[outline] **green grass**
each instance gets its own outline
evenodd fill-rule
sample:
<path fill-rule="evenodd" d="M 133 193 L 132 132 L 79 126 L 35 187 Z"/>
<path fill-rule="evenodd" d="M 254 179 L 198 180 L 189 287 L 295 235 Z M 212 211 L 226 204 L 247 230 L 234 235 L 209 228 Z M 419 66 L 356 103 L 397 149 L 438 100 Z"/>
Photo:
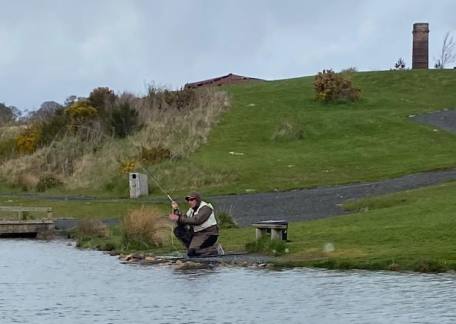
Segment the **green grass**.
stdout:
<path fill-rule="evenodd" d="M 136 200 L 121 199 L 91 200 L 85 201 L 63 200 L 54 200 L 31 198 L 27 198 L 15 196 L 0 196 L 0 206 L 21 206 L 44 207 L 53 207 L 54 218 L 77 218 L 82 219 L 86 218 L 95 219 L 122 218 L 120 217 L 127 215 L 130 210 L 141 208 L 141 206 L 157 206 L 163 210 L 164 215 L 169 212 L 170 208 L 168 204 L 159 204 L 155 201 L 149 201 L 140 199 Z M 10 217 L 15 215 L 7 215 L 1 212 L 0 218 Z M 35 217 L 40 217 L 39 213 L 31 215 Z M 41 217 L 46 215 L 42 214 Z"/>
<path fill-rule="evenodd" d="M 421 171 L 456 167 L 456 135 L 443 131 L 434 132 L 431 126 L 420 125 L 409 120 L 409 115 L 438 110 L 456 106 L 456 72 L 451 70 L 443 71 L 432 70 L 416 71 L 394 71 L 359 73 L 353 73 L 353 83 L 362 89 L 362 101 L 352 104 L 327 104 L 314 102 L 313 77 L 302 78 L 230 87 L 233 106 L 220 123 L 211 133 L 208 144 L 191 157 L 191 161 L 208 174 L 229 174 L 229 176 L 205 185 L 201 190 L 208 193 L 241 193 L 252 190 L 259 192 L 337 184 L 388 178 Z M 276 136 L 284 122 L 294 127 L 296 133 L 283 136 L 282 140 Z M 244 155 L 233 155 L 228 152 L 242 153 Z"/>
<path fill-rule="evenodd" d="M 291 224 L 289 232 L 290 244 L 290 255 L 280 260 L 285 264 L 319 266 L 333 268 L 393 269 L 429 271 L 456 269 L 456 225 L 456 203 L 454 199 L 456 192 L 456 181 L 433 187 L 415 190 L 352 202 L 347 207 L 361 212 L 347 216 L 343 216 L 311 222 L 302 222 Z M 333 252 L 325 252 L 324 247 L 329 243 L 335 247 Z"/>

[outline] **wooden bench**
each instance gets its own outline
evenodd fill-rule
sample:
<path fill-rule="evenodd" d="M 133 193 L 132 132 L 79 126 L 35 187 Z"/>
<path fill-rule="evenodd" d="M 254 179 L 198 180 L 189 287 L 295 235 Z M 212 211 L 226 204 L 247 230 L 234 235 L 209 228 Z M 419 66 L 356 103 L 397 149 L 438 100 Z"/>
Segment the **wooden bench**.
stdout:
<path fill-rule="evenodd" d="M 267 221 L 262 221 L 252 224 L 256 229 L 256 238 L 257 240 L 270 233 L 271 240 L 278 239 L 283 240 L 287 240 L 288 221 L 282 220 L 269 220 Z"/>
<path fill-rule="evenodd" d="M 0 206 L 0 212 L 16 212 L 19 220 L 23 220 L 25 219 L 24 214 L 24 212 L 39 212 L 46 213 L 48 219 L 52 219 L 53 217 L 53 211 L 51 207 L 36 207 L 16 206 Z"/>

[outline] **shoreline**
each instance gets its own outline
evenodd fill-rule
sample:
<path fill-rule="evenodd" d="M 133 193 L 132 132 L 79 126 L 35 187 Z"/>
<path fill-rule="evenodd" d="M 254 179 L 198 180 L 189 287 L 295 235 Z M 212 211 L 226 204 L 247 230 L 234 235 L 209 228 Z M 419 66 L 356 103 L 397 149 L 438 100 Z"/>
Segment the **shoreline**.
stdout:
<path fill-rule="evenodd" d="M 74 248 L 96 250 L 112 256 L 117 257 L 122 264 L 131 264 L 150 265 L 161 264 L 176 265 L 180 268 L 184 269 L 211 268 L 218 266 L 237 266 L 255 268 L 262 268 L 272 270 L 281 270 L 305 268 L 331 270 L 341 270 L 385 271 L 398 272 L 429 273 L 452 273 L 456 272 L 455 268 L 447 267 L 451 260 L 440 260 L 429 258 L 415 258 L 411 263 L 412 267 L 408 265 L 404 266 L 399 263 L 393 262 L 388 263 L 376 262 L 372 259 L 349 259 L 339 260 L 330 256 L 324 257 L 314 258 L 306 260 L 291 260 L 292 256 L 270 256 L 265 254 L 255 253 L 237 253 L 229 254 L 224 256 L 200 258 L 196 257 L 190 258 L 182 255 L 176 256 L 176 251 L 170 251 L 168 254 L 164 253 L 158 253 L 152 250 L 126 251 L 109 251 L 81 246 L 74 244 Z"/>
<path fill-rule="evenodd" d="M 234 253 L 219 257 L 191 258 L 185 256 L 181 253 L 171 252 L 167 255 L 163 253 L 158 254 L 152 250 L 130 251 L 111 251 L 90 247 L 78 245 L 78 240 L 59 233 L 52 239 L 38 241 L 60 241 L 64 244 L 80 250 L 86 250 L 97 251 L 110 256 L 118 258 L 120 264 L 127 264 L 149 266 L 171 266 L 178 270 L 182 270 L 213 269 L 217 267 L 241 267 L 255 269 L 278 270 L 287 270 L 307 268 L 312 269 L 343 271 L 371 271 L 375 272 L 382 271 L 402 273 L 429 274 L 456 274 L 456 269 L 443 266 L 452 260 L 433 260 L 415 259 L 417 268 L 401 268 L 400 264 L 394 263 L 385 266 L 385 264 L 372 262 L 368 259 L 355 261 L 347 259 L 342 262 L 329 257 L 317 258 L 310 260 L 298 260 L 292 261 L 280 256 L 270 256 L 262 254 L 248 253 Z M 17 240 L 37 240 L 28 238 L 7 238 Z"/>

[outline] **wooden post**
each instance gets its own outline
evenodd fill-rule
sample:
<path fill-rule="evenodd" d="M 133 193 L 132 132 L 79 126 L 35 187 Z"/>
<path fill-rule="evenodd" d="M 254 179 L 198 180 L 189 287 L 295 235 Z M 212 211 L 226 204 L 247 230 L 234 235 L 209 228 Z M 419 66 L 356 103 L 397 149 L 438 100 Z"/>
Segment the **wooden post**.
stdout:
<path fill-rule="evenodd" d="M 47 215 L 48 219 L 52 219 L 53 217 L 53 213 L 52 208 L 48 208 L 47 213 Z"/>
<path fill-rule="evenodd" d="M 271 229 L 271 240 L 278 239 L 280 240 L 282 235 L 281 236 L 281 231 L 283 230 L 279 229 L 273 229 L 275 228 Z"/>
<path fill-rule="evenodd" d="M 256 240 L 257 240 L 261 239 L 263 232 L 263 230 L 258 228 L 256 228 Z"/>

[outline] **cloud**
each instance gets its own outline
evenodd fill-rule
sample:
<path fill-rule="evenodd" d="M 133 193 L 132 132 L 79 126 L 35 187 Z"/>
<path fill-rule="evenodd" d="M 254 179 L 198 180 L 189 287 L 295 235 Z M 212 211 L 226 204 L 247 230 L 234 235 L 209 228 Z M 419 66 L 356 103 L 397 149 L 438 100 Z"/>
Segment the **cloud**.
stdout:
<path fill-rule="evenodd" d="M 45 100 L 63 101 L 69 95 L 85 96 L 96 86 L 109 86 L 118 92 L 126 90 L 136 93 L 144 93 L 149 82 L 176 88 L 186 83 L 232 72 L 261 78 L 274 79 L 313 74 L 324 68 L 340 69 L 355 66 L 362 70 L 376 70 L 389 69 L 399 57 L 404 57 L 407 63 L 411 64 L 412 23 L 420 21 L 430 22 L 430 60 L 438 52 L 444 32 L 456 29 L 453 17 L 456 7 L 452 0 L 431 3 L 423 1 L 380 2 L 376 1 L 324 1 L 314 2 L 285 0 L 280 2 L 269 0 L 233 1 L 122 1 L 118 0 L 16 1 L 0 0 L 0 41 L 3 46 L 0 52 L 0 101 L 24 109 L 35 109 Z"/>

